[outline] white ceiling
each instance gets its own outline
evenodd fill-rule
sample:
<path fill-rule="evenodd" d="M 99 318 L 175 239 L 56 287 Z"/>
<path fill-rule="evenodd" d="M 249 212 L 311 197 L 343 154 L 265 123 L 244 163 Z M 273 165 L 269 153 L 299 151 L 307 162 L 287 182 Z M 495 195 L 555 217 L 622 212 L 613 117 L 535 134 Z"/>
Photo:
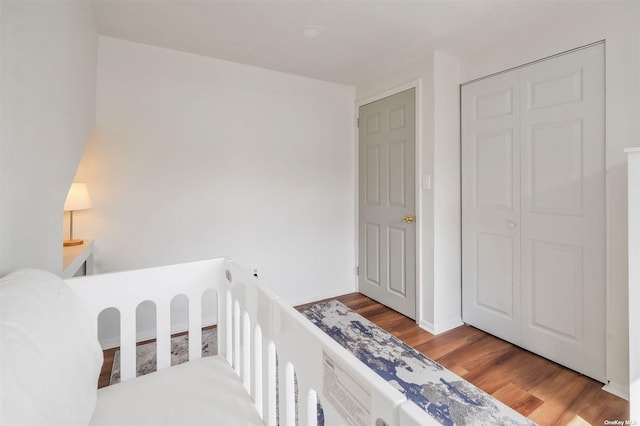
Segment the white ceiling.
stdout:
<path fill-rule="evenodd" d="M 478 52 L 555 25 L 565 25 L 576 14 L 598 2 L 567 1 L 528 1 L 522 0 L 500 1 L 396 1 L 336 1 L 318 0 L 276 1 L 264 0 L 258 1 L 124 0 L 96 0 L 94 4 L 99 32 L 104 35 L 334 82 L 355 85 L 388 73 L 402 65 L 427 54 L 434 49 L 461 55 Z M 320 38 L 310 40 L 302 35 L 303 29 L 310 24 L 323 28 Z"/>

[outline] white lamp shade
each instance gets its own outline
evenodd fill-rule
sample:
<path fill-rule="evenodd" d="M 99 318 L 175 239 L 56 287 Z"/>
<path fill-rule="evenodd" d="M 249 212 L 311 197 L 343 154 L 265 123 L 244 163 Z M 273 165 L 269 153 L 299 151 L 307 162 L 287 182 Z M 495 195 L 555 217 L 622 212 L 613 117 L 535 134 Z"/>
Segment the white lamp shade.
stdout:
<path fill-rule="evenodd" d="M 66 199 L 64 205 L 64 211 L 71 211 L 84 210 L 92 208 L 91 200 L 85 183 L 72 183 Z"/>

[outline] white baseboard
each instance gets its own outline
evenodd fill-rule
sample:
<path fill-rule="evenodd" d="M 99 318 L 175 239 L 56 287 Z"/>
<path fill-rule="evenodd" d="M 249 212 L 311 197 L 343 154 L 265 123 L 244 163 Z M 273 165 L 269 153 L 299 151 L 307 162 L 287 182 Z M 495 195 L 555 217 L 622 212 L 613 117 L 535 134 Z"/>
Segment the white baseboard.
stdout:
<path fill-rule="evenodd" d="M 615 382 L 609 381 L 609 383 L 603 386 L 602 389 L 608 392 L 626 400 L 629 400 L 629 392 L 628 387 Z"/>
<path fill-rule="evenodd" d="M 120 339 L 119 335 L 114 337 L 109 337 L 98 340 L 103 350 L 114 348 L 120 346 Z M 148 330 L 141 330 L 136 333 L 136 342 L 139 342 L 156 338 L 156 329 L 150 329 Z M 172 324 L 171 329 L 171 334 L 174 334 L 184 332 L 188 330 L 188 323 L 181 323 L 179 324 Z M 217 324 L 217 318 L 213 317 L 203 319 L 202 327 L 206 327 Z"/>
<path fill-rule="evenodd" d="M 339 296 L 350 293 L 354 291 L 353 289 L 344 289 L 344 291 L 340 291 L 336 292 L 335 290 L 327 292 L 322 292 L 316 293 L 311 296 L 307 296 L 300 298 L 290 299 L 286 297 L 280 297 L 287 302 L 292 306 L 296 306 L 303 305 L 321 300 L 324 300 L 338 297 Z"/>
<path fill-rule="evenodd" d="M 422 320 L 418 323 L 418 324 L 420 328 L 421 328 L 429 332 L 430 333 L 436 335 L 435 330 L 432 323 Z"/>
<path fill-rule="evenodd" d="M 640 376 L 635 380 L 631 382 L 630 389 L 630 393 L 629 397 L 630 405 L 630 418 L 640 422 Z"/>
<path fill-rule="evenodd" d="M 120 345 L 120 341 L 119 337 L 112 337 L 108 338 L 100 339 L 99 342 L 103 350 L 111 349 L 112 348 L 119 347 Z"/>
<path fill-rule="evenodd" d="M 436 335 L 450 330 L 458 327 L 464 324 L 460 317 L 436 324 L 435 325 L 429 322 L 422 320 L 418 324 L 419 326 L 432 334 Z"/>

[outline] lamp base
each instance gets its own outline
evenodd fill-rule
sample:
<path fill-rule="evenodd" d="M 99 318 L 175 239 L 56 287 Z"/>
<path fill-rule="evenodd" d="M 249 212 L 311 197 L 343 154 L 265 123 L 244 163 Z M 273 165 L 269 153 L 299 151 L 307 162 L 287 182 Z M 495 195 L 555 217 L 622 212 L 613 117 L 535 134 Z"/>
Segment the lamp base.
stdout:
<path fill-rule="evenodd" d="M 65 247 L 81 245 L 84 243 L 84 240 L 80 239 L 73 239 L 71 240 L 64 240 L 63 242 L 63 246 Z"/>

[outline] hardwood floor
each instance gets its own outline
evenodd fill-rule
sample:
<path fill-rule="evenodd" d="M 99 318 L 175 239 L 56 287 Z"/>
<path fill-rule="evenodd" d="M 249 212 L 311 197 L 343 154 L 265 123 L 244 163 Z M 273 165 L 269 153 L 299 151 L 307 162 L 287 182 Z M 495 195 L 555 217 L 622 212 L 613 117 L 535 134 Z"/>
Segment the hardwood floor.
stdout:
<path fill-rule="evenodd" d="M 112 348 L 103 351 L 103 355 L 104 359 L 99 378 L 98 385 L 98 389 L 108 386 L 110 381 L 111 375 L 111 371 L 113 366 L 114 354 L 120 348 Z"/>
<path fill-rule="evenodd" d="M 602 390 L 602 384 L 598 382 L 470 326 L 465 325 L 436 336 L 418 327 L 414 321 L 358 293 L 352 293 L 335 298 L 374 323 L 504 403 L 540 425 L 603 425 L 605 420 L 629 420 L 629 405 L 627 401 Z"/>

